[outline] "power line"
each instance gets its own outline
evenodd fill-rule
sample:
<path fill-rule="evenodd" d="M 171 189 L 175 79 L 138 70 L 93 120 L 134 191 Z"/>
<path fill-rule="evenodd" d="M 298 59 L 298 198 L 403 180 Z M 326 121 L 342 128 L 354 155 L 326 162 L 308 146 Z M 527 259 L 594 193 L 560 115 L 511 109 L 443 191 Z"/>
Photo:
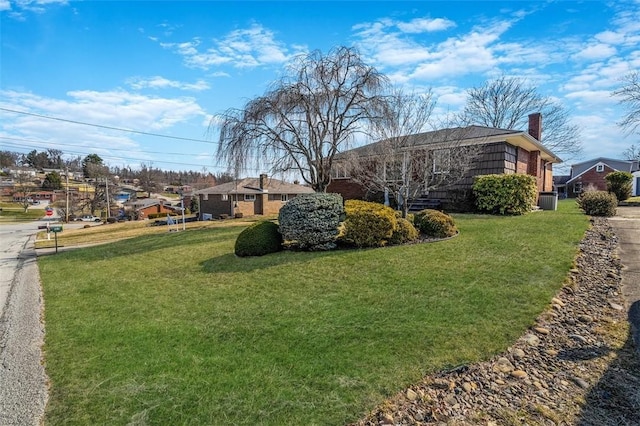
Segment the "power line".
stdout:
<path fill-rule="evenodd" d="M 7 112 L 32 116 L 52 120 L 93 127 L 126 132 L 150 136 L 179 140 L 188 141 L 211 144 L 218 144 L 218 142 L 208 141 L 200 139 L 189 138 L 153 133 L 134 130 L 90 123 L 67 119 L 57 117 L 53 117 L 39 114 L 5 108 L 0 107 L 0 110 Z"/>
<path fill-rule="evenodd" d="M 109 157 L 120 160 L 148 162 L 186 166 L 205 167 L 212 167 L 222 169 L 226 167 L 212 164 L 208 165 L 158 160 L 154 160 L 130 157 L 122 156 L 109 156 Z M 22 141 L 31 143 L 28 145 L 20 144 L 12 142 L 5 142 L 2 144 L 17 148 L 24 148 L 28 149 L 33 148 L 39 148 L 48 149 L 51 147 L 34 145 L 31 142 L 37 142 L 23 139 L 0 136 L 0 139 L 5 139 Z M 68 151 L 64 154 L 88 155 L 92 152 L 87 151 Z M 247 166 L 246 170 L 255 171 L 264 171 L 263 168 L 248 168 Z M 172 155 L 172 153 L 165 153 L 159 152 L 158 154 Z M 154 152 L 138 151 L 144 153 L 152 153 Z M 67 144 L 55 143 L 58 145 L 69 145 Z M 183 155 L 189 155 L 198 156 L 193 154 L 180 154 Z M 117 150 L 113 148 L 109 148 L 110 151 Z M 47 143 L 42 141 L 39 143 Z"/>
<path fill-rule="evenodd" d="M 136 150 L 135 152 L 146 154 L 174 155 L 183 156 L 192 156 L 197 157 L 201 155 L 201 154 L 174 153 L 170 152 L 158 152 L 150 151 Z M 18 138 L 4 136 L 0 136 L 0 139 L 39 144 L 46 144 L 50 142 L 41 140 L 37 140 Z M 74 148 L 78 148 L 78 145 L 55 142 L 55 146 L 68 146 Z M 108 148 L 109 151 L 122 151 L 131 152 L 131 149 L 115 148 Z M 51 147 L 46 145 L 30 145 L 36 148 L 47 149 L 51 149 Z M 95 148 L 96 150 L 101 148 Z"/>

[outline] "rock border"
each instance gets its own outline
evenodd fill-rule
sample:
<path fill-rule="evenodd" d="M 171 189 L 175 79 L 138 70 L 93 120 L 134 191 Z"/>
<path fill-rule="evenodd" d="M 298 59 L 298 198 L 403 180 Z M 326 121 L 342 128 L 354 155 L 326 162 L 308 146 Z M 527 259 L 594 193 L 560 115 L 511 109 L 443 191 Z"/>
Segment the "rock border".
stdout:
<path fill-rule="evenodd" d="M 591 218 L 592 225 L 580 244 L 580 251 L 562 289 L 552 298 L 549 308 L 538 317 L 534 325 L 505 352 L 487 361 L 433 374 L 386 401 L 364 418 L 353 424 L 359 426 L 388 425 L 574 425 L 640 425 L 640 363 L 630 336 L 625 305 L 621 290 L 621 265 L 616 255 L 617 239 L 606 218 Z"/>

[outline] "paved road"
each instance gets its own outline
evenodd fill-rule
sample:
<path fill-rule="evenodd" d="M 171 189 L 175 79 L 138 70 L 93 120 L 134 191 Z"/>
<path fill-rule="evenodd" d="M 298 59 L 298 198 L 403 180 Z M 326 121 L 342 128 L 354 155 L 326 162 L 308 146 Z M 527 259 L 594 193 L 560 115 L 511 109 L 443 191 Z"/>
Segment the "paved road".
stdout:
<path fill-rule="evenodd" d="M 624 266 L 622 272 L 622 291 L 628 305 L 629 313 L 629 319 L 632 325 L 632 331 L 636 347 L 640 349 L 640 207 L 627 207 L 618 207 L 616 217 L 610 218 L 610 222 L 619 240 L 619 247 L 618 252 L 621 262 Z"/>
<path fill-rule="evenodd" d="M 33 244 L 34 236 L 37 231 L 38 221 L 22 224 L 0 224 L 0 426 L 39 425 L 42 419 L 47 398 L 46 374 L 41 362 L 42 357 L 41 348 L 44 337 L 44 327 L 41 321 L 41 313 L 43 308 L 40 290 L 40 281 Z"/>

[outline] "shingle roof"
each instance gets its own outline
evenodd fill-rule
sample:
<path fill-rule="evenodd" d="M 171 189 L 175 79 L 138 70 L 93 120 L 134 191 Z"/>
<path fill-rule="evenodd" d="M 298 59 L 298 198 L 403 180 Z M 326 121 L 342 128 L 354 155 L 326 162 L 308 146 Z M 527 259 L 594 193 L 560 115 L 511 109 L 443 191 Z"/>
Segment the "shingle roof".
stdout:
<path fill-rule="evenodd" d="M 464 127 L 456 127 L 448 129 L 435 130 L 430 132 L 418 133 L 414 135 L 401 136 L 402 142 L 407 148 L 435 144 L 446 144 L 447 142 L 466 143 L 482 143 L 484 139 L 491 139 L 494 143 L 499 139 L 521 135 L 526 139 L 528 144 L 543 152 L 547 156 L 555 160 L 554 162 L 560 162 L 561 160 L 534 138 L 527 133 L 521 130 L 516 130 L 500 129 L 492 127 L 478 126 L 474 126 Z M 344 157 L 349 154 L 367 155 L 375 151 L 378 146 L 384 146 L 383 144 L 388 143 L 387 139 L 342 152 L 336 158 Z"/>
<path fill-rule="evenodd" d="M 237 181 L 225 183 L 197 191 L 196 194 L 259 194 L 263 192 L 260 188 L 259 182 L 259 178 L 245 178 Z M 313 189 L 302 185 L 289 183 L 273 178 L 267 178 L 267 187 L 266 189 L 269 194 L 293 194 L 314 193 Z"/>

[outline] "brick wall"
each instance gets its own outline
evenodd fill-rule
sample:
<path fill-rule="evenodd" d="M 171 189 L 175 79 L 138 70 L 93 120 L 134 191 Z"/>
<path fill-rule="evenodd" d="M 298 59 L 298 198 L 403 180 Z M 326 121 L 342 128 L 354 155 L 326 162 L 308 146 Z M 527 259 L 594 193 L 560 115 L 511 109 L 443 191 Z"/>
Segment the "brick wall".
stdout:
<path fill-rule="evenodd" d="M 364 199 L 366 192 L 365 188 L 361 185 L 355 182 L 349 178 L 334 178 L 331 182 L 327 188 L 327 193 L 338 193 L 342 195 L 343 199 Z"/>
<path fill-rule="evenodd" d="M 229 196 L 229 200 L 222 200 L 222 196 L 218 194 L 208 194 L 206 201 L 203 195 L 200 195 L 200 214 L 204 213 L 211 214 L 215 218 L 219 218 L 220 214 L 224 214 L 231 215 L 231 202 L 230 200 L 232 196 Z"/>
<path fill-rule="evenodd" d="M 583 174 L 570 184 L 568 190 L 568 194 L 571 196 L 576 196 L 580 194 L 574 192 L 575 184 L 578 183 L 582 183 L 582 189 L 587 191 L 587 188 L 592 186 L 596 189 L 606 191 L 607 187 L 605 177 L 608 174 L 615 171 L 615 170 L 605 165 L 603 172 L 597 172 L 595 166 Z"/>

